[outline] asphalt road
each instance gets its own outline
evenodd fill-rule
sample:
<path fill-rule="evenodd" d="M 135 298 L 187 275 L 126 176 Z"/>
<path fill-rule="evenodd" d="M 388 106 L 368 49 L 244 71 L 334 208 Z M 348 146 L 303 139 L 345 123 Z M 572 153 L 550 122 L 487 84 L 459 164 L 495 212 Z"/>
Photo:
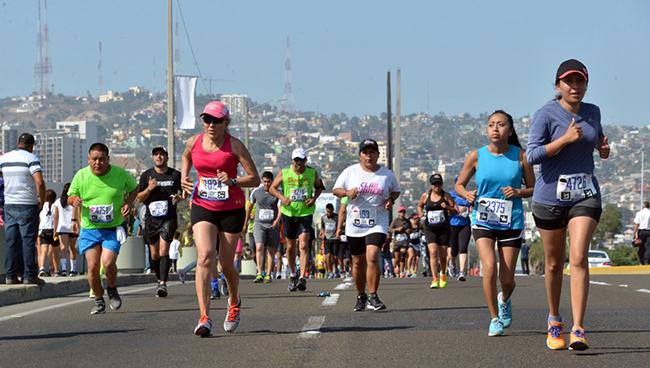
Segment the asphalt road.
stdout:
<path fill-rule="evenodd" d="M 307 292 L 287 293 L 285 280 L 277 280 L 270 285 L 254 284 L 249 280 L 242 280 L 242 323 L 235 334 L 225 334 L 221 328 L 225 312 L 225 298 L 212 303 L 212 312 L 215 328 L 213 337 L 202 339 L 192 335 L 198 316 L 193 284 L 170 284 L 170 297 L 163 299 L 153 298 L 153 285 L 122 288 L 124 306 L 117 312 L 108 311 L 105 315 L 90 316 L 92 301 L 81 295 L 39 301 L 0 308 L 0 366 L 5 367 L 269 367 L 512 367 L 648 367 L 650 359 L 650 276 L 594 276 L 587 313 L 586 328 L 592 348 L 584 352 L 550 351 L 545 347 L 546 306 L 542 277 L 517 277 L 517 288 L 513 298 L 514 321 L 504 337 L 487 337 L 489 316 L 483 300 L 480 279 L 472 278 L 466 283 L 451 281 L 445 290 L 428 290 L 428 280 L 422 278 L 381 280 L 380 296 L 389 308 L 384 312 L 352 312 L 356 295 L 353 285 L 346 286 L 342 280 L 310 280 Z M 561 311 L 570 327 L 570 312 L 567 277 Z M 336 295 L 326 299 L 317 296 L 319 291 L 329 291 Z"/>

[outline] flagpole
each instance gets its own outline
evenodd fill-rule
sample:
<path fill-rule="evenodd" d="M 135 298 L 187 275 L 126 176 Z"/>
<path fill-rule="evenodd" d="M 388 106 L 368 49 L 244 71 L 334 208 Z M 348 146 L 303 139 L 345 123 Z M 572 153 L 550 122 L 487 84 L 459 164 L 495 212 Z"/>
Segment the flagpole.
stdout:
<path fill-rule="evenodd" d="M 172 15 L 172 0 L 168 0 L 168 21 L 167 44 L 167 134 L 168 132 L 167 141 L 167 148 L 170 160 L 171 167 L 175 167 L 175 153 L 174 130 L 174 98 L 173 83 L 174 83 L 173 76 L 173 56 L 172 52 L 173 48 Z"/>

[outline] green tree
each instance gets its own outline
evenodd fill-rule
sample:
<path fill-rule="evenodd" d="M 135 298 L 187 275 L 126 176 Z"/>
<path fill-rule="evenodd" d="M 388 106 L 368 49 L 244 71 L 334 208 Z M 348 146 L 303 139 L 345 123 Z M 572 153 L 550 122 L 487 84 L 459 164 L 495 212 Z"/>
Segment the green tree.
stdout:
<path fill-rule="evenodd" d="M 612 261 L 612 266 L 620 266 L 635 265 L 639 263 L 637 255 L 636 248 L 628 245 L 619 245 L 612 250 L 607 253 Z"/>
<path fill-rule="evenodd" d="M 622 225 L 621 224 L 621 219 L 622 215 L 620 210 L 613 204 L 606 204 L 600 219 L 600 221 L 595 231 L 593 238 L 596 243 L 600 244 L 607 239 L 608 235 L 610 238 L 613 234 L 617 234 L 621 232 Z"/>

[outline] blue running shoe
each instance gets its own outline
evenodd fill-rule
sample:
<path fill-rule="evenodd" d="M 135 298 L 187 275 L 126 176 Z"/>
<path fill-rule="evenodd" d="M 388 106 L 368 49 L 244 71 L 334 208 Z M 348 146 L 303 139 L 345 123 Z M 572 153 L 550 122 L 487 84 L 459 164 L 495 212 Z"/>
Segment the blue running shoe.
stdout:
<path fill-rule="evenodd" d="M 500 336 L 504 334 L 504 327 L 502 321 L 498 318 L 493 318 L 490 323 L 489 329 L 488 336 L 492 337 L 495 336 Z"/>
<path fill-rule="evenodd" d="M 504 328 L 508 328 L 512 322 L 512 307 L 511 298 L 507 301 L 503 302 L 503 295 L 500 291 L 497 297 L 498 305 L 498 312 L 499 318 L 502 322 Z"/>

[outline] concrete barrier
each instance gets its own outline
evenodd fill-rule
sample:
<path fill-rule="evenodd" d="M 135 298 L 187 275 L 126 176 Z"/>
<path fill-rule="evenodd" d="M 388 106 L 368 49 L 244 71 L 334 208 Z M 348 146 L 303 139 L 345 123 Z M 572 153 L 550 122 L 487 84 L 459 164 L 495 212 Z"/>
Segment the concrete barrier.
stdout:
<path fill-rule="evenodd" d="M 128 236 L 126 243 L 121 246 L 119 255 L 117 259 L 117 263 L 118 271 L 122 273 L 142 273 L 144 266 L 144 259 L 145 255 L 144 242 L 143 238 L 139 236 Z"/>

